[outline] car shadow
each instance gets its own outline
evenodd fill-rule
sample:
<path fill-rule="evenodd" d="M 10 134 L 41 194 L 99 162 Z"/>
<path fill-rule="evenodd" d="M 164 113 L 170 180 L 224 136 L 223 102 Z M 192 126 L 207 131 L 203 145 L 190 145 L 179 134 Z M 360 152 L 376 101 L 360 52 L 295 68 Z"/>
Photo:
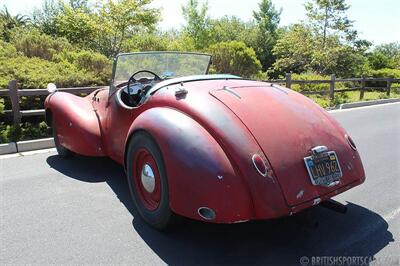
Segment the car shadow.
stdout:
<path fill-rule="evenodd" d="M 167 264 L 208 264 L 288 264 L 299 265 L 300 259 L 305 256 L 310 260 L 314 257 L 321 256 L 367 256 L 372 258 L 390 242 L 394 241 L 391 233 L 388 229 L 388 223 L 380 215 L 354 203 L 347 202 L 348 211 L 345 215 L 334 212 L 318 206 L 296 215 L 280 219 L 265 221 L 257 221 L 231 225 L 211 224 L 186 219 L 167 232 L 160 232 L 153 229 L 146 224 L 139 218 L 131 200 L 123 168 L 108 158 L 94 158 L 78 156 L 68 160 L 55 155 L 47 158 L 47 163 L 54 169 L 71 178 L 85 182 L 106 182 L 122 203 L 131 213 L 135 218 L 132 223 L 135 230 L 153 251 Z M 318 221 L 319 227 L 311 229 L 307 227 L 308 221 Z"/>

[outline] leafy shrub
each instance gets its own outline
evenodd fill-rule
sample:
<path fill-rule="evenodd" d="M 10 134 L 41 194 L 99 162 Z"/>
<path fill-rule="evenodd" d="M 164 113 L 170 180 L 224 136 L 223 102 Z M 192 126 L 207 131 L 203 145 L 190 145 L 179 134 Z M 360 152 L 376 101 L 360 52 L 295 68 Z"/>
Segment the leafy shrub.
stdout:
<path fill-rule="evenodd" d="M 267 72 L 265 72 L 259 71 L 259 72 L 251 77 L 256 80 L 266 81 L 270 79 L 270 78 Z"/>
<path fill-rule="evenodd" d="M 102 54 L 90 51 L 80 50 L 82 51 L 65 51 L 61 53 L 54 56 L 54 61 L 60 63 L 72 64 L 82 71 L 94 74 L 100 80 L 104 83 L 107 82 L 111 75 L 111 60 L 110 60 Z"/>
<path fill-rule="evenodd" d="M 2 114 L 4 110 L 4 99 L 0 98 L 0 114 Z"/>
<path fill-rule="evenodd" d="M 393 69 L 385 68 L 383 69 L 375 70 L 371 70 L 368 74 L 368 76 L 370 76 L 374 78 L 386 78 L 390 77 L 391 78 L 395 78 L 399 79 L 400 77 L 400 69 Z M 387 83 L 386 81 L 368 81 L 366 84 L 367 87 L 386 87 Z"/>
<path fill-rule="evenodd" d="M 2 143 L 6 143 L 10 142 L 19 141 L 21 138 L 21 128 L 20 126 L 8 125 L 1 124 L 0 127 L 0 142 Z"/>
<path fill-rule="evenodd" d="M 330 89 L 330 84 L 328 83 L 319 83 L 315 84 L 292 84 L 292 89 L 298 91 L 325 91 Z M 292 80 L 330 80 L 331 76 L 326 75 L 322 75 L 309 72 L 310 73 L 298 74 L 292 74 Z M 335 90 L 338 89 L 345 88 L 349 88 L 353 86 L 353 82 L 335 82 Z"/>
<path fill-rule="evenodd" d="M 400 69 L 396 69 L 384 68 L 383 69 L 375 70 L 370 71 L 369 75 L 375 78 L 383 78 L 388 77 L 395 78 L 399 79 L 400 77 Z"/>
<path fill-rule="evenodd" d="M 5 42 L 1 40 L 0 41 L 0 58 L 12 58 L 18 56 L 17 50 L 16 49 L 12 44 Z"/>
<path fill-rule="evenodd" d="M 322 107 L 325 108 L 333 106 L 332 103 L 328 97 L 322 95 L 314 94 L 312 95 L 308 95 L 308 97 L 314 101 L 316 103 Z"/>
<path fill-rule="evenodd" d="M 42 122 L 35 124 L 27 122 L 17 125 L 8 125 L 0 124 L 0 143 L 5 143 L 18 141 L 23 140 L 28 140 L 42 138 L 46 137 L 50 137 L 52 134 L 51 128 L 47 126 L 46 122 Z"/>
<path fill-rule="evenodd" d="M 292 89 L 296 91 L 304 91 L 302 90 L 309 91 L 317 91 L 328 90 L 330 86 L 329 85 L 328 83 L 320 83 L 318 84 L 306 84 L 302 85 L 298 84 L 292 84 Z M 330 78 L 329 76 L 325 76 L 313 73 L 307 73 L 303 74 L 292 74 L 291 78 L 293 79 L 291 80 L 329 80 Z"/>
<path fill-rule="evenodd" d="M 130 38 L 124 45 L 123 49 L 125 52 L 144 51 L 162 51 L 169 50 L 169 47 L 170 41 L 166 36 L 160 35 L 150 34 L 147 34 L 143 35 L 136 35 Z"/>
<path fill-rule="evenodd" d="M 18 57 L 7 59 L 0 59 L 0 87 L 4 87 L 8 85 L 9 80 L 15 79 L 18 80 L 20 87 L 25 89 L 36 88 L 45 88 L 48 83 L 52 82 L 61 87 L 86 86 L 102 84 L 105 84 L 107 80 L 104 75 L 80 69 L 76 66 L 66 61 L 58 62 L 52 62 L 37 58 L 30 58 L 23 56 L 18 56 Z"/>
<path fill-rule="evenodd" d="M 368 63 L 371 68 L 375 70 L 384 68 L 393 67 L 393 63 L 390 57 L 381 52 L 376 51 L 368 55 Z"/>
<path fill-rule="evenodd" d="M 30 57 L 36 57 L 47 60 L 51 60 L 55 54 L 60 52 L 64 50 L 71 50 L 72 48 L 71 44 L 67 40 L 63 38 L 55 38 L 45 34 L 40 33 L 37 29 L 26 29 L 22 30 L 16 31 L 12 38 L 11 42 L 15 47 L 17 51 L 22 52 L 25 56 Z"/>
<path fill-rule="evenodd" d="M 41 122 L 38 124 L 34 124 L 26 122 L 22 124 L 21 129 L 21 139 L 24 140 L 28 140 L 41 138 L 48 137 L 52 136 L 52 131 L 50 127 L 45 123 L 47 122 Z"/>
<path fill-rule="evenodd" d="M 399 69 L 400 69 L 400 54 L 393 57 L 393 64 L 394 68 Z"/>
<path fill-rule="evenodd" d="M 177 51 L 196 51 L 196 48 L 194 39 L 188 36 L 184 36 L 186 35 L 182 36 L 181 37 L 172 39 L 170 43 L 169 42 L 168 50 Z"/>
<path fill-rule="evenodd" d="M 245 43 L 236 41 L 230 42 L 223 42 L 210 46 L 209 49 L 210 52 L 213 56 L 213 66 L 216 72 L 221 73 L 228 73 L 236 75 L 240 75 L 246 77 L 250 77 L 256 74 L 261 71 L 261 63 L 257 58 L 255 52 L 252 48 L 247 47 Z"/>

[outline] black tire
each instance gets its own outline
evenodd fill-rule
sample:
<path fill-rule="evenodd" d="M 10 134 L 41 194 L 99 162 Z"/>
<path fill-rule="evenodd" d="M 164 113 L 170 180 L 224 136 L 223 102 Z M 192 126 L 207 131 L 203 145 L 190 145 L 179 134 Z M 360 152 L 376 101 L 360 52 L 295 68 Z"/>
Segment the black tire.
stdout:
<path fill-rule="evenodd" d="M 57 133 L 56 128 L 56 122 L 54 118 L 52 120 L 52 128 L 54 141 L 55 145 L 58 155 L 64 158 L 69 158 L 73 156 L 73 152 L 69 150 L 60 144 Z"/>
<path fill-rule="evenodd" d="M 137 210 L 143 219 L 150 225 L 158 230 L 164 230 L 171 227 L 176 222 L 177 217 L 170 208 L 169 201 L 169 196 L 168 181 L 163 158 L 159 148 L 157 144 L 149 134 L 145 132 L 137 132 L 128 144 L 127 161 L 127 175 L 130 193 Z M 144 169 L 138 167 L 137 164 L 139 164 L 136 159 L 139 153 L 143 151 L 145 149 L 151 155 L 155 162 L 159 174 L 158 176 L 160 180 L 161 187 L 160 192 L 161 190 L 160 200 L 157 205 L 156 209 L 152 210 L 145 206 L 144 202 L 137 184 L 139 178 L 135 173 L 139 169 Z"/>

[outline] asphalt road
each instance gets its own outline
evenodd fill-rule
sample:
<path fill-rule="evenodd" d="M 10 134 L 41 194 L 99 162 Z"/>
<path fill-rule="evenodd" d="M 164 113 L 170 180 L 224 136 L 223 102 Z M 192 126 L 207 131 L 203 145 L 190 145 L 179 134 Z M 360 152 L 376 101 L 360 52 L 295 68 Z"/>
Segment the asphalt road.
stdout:
<path fill-rule="evenodd" d="M 304 256 L 311 260 L 313 256 L 368 256 L 375 259 L 374 263 L 385 265 L 389 263 L 399 264 L 400 210 L 400 103 L 341 111 L 332 113 L 349 132 L 357 144 L 366 170 L 367 180 L 363 185 L 337 196 L 337 200 L 348 204 L 348 213 L 344 215 L 317 207 L 301 215 L 270 221 L 262 221 L 231 225 L 217 225 L 186 221 L 170 233 L 160 233 L 147 226 L 137 215 L 130 200 L 122 168 L 110 160 L 80 157 L 64 161 L 53 152 L 15 157 L 0 157 L 0 193 L 1 199 L 0 220 L 0 264 L 122 264 L 139 265 L 178 264 L 182 265 L 195 264 L 207 265 L 214 264 L 300 264 L 300 258 Z M 311 229 L 304 225 L 305 217 L 320 224 L 317 228 Z"/>

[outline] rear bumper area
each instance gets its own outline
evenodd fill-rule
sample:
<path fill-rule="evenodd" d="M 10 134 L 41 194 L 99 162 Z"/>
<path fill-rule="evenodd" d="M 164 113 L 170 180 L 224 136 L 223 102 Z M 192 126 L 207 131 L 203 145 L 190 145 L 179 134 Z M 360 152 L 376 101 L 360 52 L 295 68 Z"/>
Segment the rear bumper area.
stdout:
<path fill-rule="evenodd" d="M 361 184 L 365 181 L 365 177 L 364 177 L 360 179 L 344 186 L 337 189 L 329 193 L 325 194 L 321 196 L 294 206 L 291 206 L 290 209 L 291 211 L 289 215 L 291 215 L 318 204 L 333 197 L 350 189 Z"/>

